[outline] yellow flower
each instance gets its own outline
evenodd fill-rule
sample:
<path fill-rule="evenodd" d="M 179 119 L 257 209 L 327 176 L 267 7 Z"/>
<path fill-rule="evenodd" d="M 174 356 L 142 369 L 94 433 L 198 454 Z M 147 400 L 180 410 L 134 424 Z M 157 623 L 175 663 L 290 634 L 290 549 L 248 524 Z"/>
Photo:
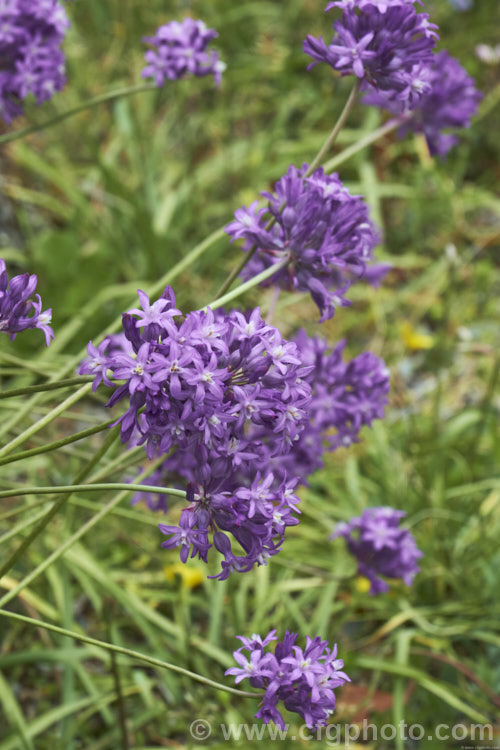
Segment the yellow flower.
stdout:
<path fill-rule="evenodd" d="M 363 576 L 358 576 L 355 581 L 355 585 L 356 589 L 359 593 L 368 593 L 370 589 L 371 585 L 369 579 Z"/>
<path fill-rule="evenodd" d="M 178 574 L 181 578 L 182 586 L 187 588 L 192 589 L 201 584 L 205 577 L 200 568 L 190 567 L 182 563 L 178 563 L 170 565 L 164 567 L 164 573 L 167 580 L 173 582 Z"/>
<path fill-rule="evenodd" d="M 407 348 L 412 351 L 424 350 L 432 348 L 434 344 L 434 337 L 428 334 L 418 333 L 409 322 L 406 321 L 401 324 L 400 329 L 401 336 Z"/>

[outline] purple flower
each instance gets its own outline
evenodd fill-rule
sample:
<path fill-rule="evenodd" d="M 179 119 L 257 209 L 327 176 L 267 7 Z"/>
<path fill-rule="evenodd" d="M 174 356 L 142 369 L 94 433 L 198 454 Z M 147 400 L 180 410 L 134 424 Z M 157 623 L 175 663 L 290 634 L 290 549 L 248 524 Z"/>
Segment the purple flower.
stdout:
<path fill-rule="evenodd" d="M 389 507 L 377 507 L 365 510 L 361 517 L 351 519 L 349 523 L 339 524 L 331 538 L 343 536 L 346 540 L 349 551 L 355 556 L 358 562 L 358 573 L 368 578 L 371 584 L 370 593 L 373 595 L 388 591 L 389 587 L 383 578 L 401 578 L 407 586 L 411 585 L 414 577 L 419 570 L 417 561 L 423 554 L 417 547 L 415 539 L 407 529 L 400 528 L 399 523 L 406 513 Z"/>
<path fill-rule="evenodd" d="M 351 679 L 342 671 L 343 661 L 337 658 L 337 645 L 330 649 L 327 641 L 323 641 L 318 637 L 312 639 L 306 636 L 306 647 L 302 649 L 295 645 L 297 634 L 286 631 L 283 641 L 277 642 L 273 652 L 264 650 L 269 643 L 277 639 L 273 630 L 264 638 L 254 635 L 249 639 L 237 635 L 244 645 L 232 654 L 239 666 L 229 668 L 224 674 L 234 676 L 237 684 L 244 679 L 249 679 L 251 686 L 264 690 L 261 707 L 256 714 L 256 718 L 262 718 L 266 724 L 272 721 L 283 729 L 286 725 L 277 705 L 280 700 L 288 710 L 298 713 L 309 728 L 313 728 L 326 725 L 329 717 L 335 709 L 335 689 Z M 243 655 L 243 651 L 249 651 L 249 657 Z"/>
<path fill-rule="evenodd" d="M 8 123 L 22 112 L 21 100 L 32 94 L 38 104 L 50 99 L 56 91 L 60 91 L 65 86 L 65 59 L 60 47 L 69 23 L 64 7 L 56 0 L 3 0 L 0 4 L 0 116 Z"/>
<path fill-rule="evenodd" d="M 344 361 L 343 354 L 346 342 L 341 340 L 334 348 L 330 348 L 326 340 L 319 337 L 310 338 L 304 330 L 300 330 L 294 340 L 300 353 L 301 360 L 308 369 L 305 379 L 312 389 L 312 399 L 308 408 L 309 418 L 307 423 L 294 440 L 288 453 L 277 458 L 269 458 L 268 468 L 278 479 L 287 476 L 299 476 L 301 483 L 306 484 L 309 476 L 315 471 L 323 467 L 323 457 L 326 451 L 333 451 L 359 441 L 359 433 L 364 426 L 371 426 L 373 420 L 384 418 L 384 407 L 388 404 L 389 373 L 383 361 L 370 352 L 365 352 L 351 360 Z"/>
<path fill-rule="evenodd" d="M 220 84 L 222 74 L 226 66 L 219 58 L 218 53 L 212 50 L 207 51 L 208 44 L 219 35 L 215 30 L 207 28 L 203 21 L 187 17 L 182 22 L 172 21 L 160 27 L 153 37 L 147 37 L 143 40 L 156 48 L 146 52 L 145 57 L 147 64 L 142 73 L 144 78 L 153 77 L 158 87 L 164 86 L 165 80 L 176 80 L 188 74 L 200 77 L 213 74 L 216 85 Z"/>
<path fill-rule="evenodd" d="M 297 344 L 284 340 L 277 329 L 263 322 L 258 309 L 245 314 L 238 312 L 193 312 L 182 318 L 171 289 L 167 288 L 159 301 L 151 303 L 141 291 L 142 310 L 136 307 L 123 316 L 124 339 L 108 338 L 97 347 L 89 343 L 89 356 L 80 366 L 80 372 L 95 374 L 94 388 L 105 386 L 114 388 L 108 407 L 125 401 L 125 410 L 119 418 L 123 443 L 144 444 L 149 458 L 164 454 L 166 460 L 156 480 L 160 485 L 164 474 L 189 489 L 188 507 L 182 511 L 180 527 L 162 527 L 163 533 L 172 535 L 166 547 L 180 546 L 183 562 L 191 550 L 205 560 L 211 544 L 222 556 L 220 579 L 226 578 L 232 571 L 246 571 L 279 552 L 287 526 L 298 524 L 298 499 L 293 492 L 298 481 L 281 473 L 276 479 L 271 471 L 257 473 L 255 465 L 267 466 L 273 457 L 278 460 L 289 452 L 308 422 L 311 388 L 306 379 L 312 367 L 304 367 Z M 231 547 L 234 541 L 239 546 L 237 555 Z"/>
<path fill-rule="evenodd" d="M 28 274 L 16 276 L 9 280 L 4 260 L 0 258 L 0 331 L 10 335 L 10 339 L 14 340 L 17 334 L 25 330 L 37 328 L 43 330 L 47 347 L 55 334 L 50 326 L 52 309 L 42 311 L 41 297 L 37 293 L 34 300 L 31 298 L 37 286 L 37 276 Z"/>
<path fill-rule="evenodd" d="M 373 6 L 383 14 L 390 8 L 398 6 L 413 5 L 417 2 L 419 5 L 423 5 L 422 0 L 335 0 L 329 2 L 325 10 L 328 11 L 333 8 L 339 8 L 343 10 L 348 9 L 353 9 L 357 7 L 363 9 L 369 6 Z"/>
<path fill-rule="evenodd" d="M 336 307 L 352 304 L 343 297 L 350 284 L 365 273 L 378 237 L 369 217 L 367 207 L 361 197 L 352 195 L 343 185 L 336 174 L 326 175 L 320 167 L 310 178 L 303 179 L 308 167 L 305 163 L 300 170 L 291 165 L 286 174 L 277 182 L 273 193 L 262 193 L 269 202 L 268 209 L 257 210 L 256 204 L 235 211 L 235 220 L 225 228 L 232 239 L 245 239 L 244 252 L 257 245 L 257 251 L 243 271 L 242 278 L 248 278 L 284 259 L 290 263 L 264 283 L 267 285 L 275 283 L 284 288 L 309 292 L 322 313 L 321 321 L 333 317 Z M 275 220 L 274 227 L 267 229 L 269 217 Z"/>
<path fill-rule="evenodd" d="M 472 8 L 475 0 L 449 0 L 454 9 L 460 11 L 464 11 L 468 10 Z"/>
<path fill-rule="evenodd" d="M 191 551 L 191 558 L 196 554 L 206 561 L 206 554 L 211 545 L 208 542 L 206 531 L 196 527 L 197 520 L 195 514 L 183 511 L 179 522 L 179 526 L 171 526 L 159 524 L 161 532 L 170 536 L 168 540 L 163 542 L 161 546 L 165 548 L 181 547 L 180 558 L 184 564 L 187 560 Z"/>
<path fill-rule="evenodd" d="M 467 73 L 458 61 L 444 51 L 434 56 L 431 64 L 426 66 L 424 70 L 428 86 L 412 110 L 408 119 L 402 129 L 403 133 L 409 130 L 424 132 L 431 154 L 443 157 L 458 141 L 457 136 L 441 132 L 449 128 L 466 128 L 470 126 L 470 120 L 476 113 L 482 94 L 476 89 L 474 81 Z M 395 114 L 400 114 L 406 111 L 404 103 L 388 98 L 382 93 L 370 93 L 364 99 L 365 103 L 380 106 Z"/>
<path fill-rule="evenodd" d="M 310 35 L 305 40 L 303 49 L 314 61 L 309 68 L 323 61 L 343 75 L 354 75 L 361 80 L 362 89 L 383 92 L 388 98 L 406 102 L 419 96 L 421 81 L 415 78 L 419 65 L 431 62 L 437 27 L 429 22 L 428 14 L 416 12 L 413 0 L 346 0 L 329 3 L 328 8 L 344 8 L 341 19 L 332 24 L 335 32 L 330 45 L 321 38 Z"/>

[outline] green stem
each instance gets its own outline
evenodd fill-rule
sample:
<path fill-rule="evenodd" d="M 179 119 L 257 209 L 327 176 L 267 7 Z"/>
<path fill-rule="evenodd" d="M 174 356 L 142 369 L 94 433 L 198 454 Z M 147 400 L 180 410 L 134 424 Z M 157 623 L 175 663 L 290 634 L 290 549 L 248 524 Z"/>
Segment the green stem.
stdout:
<path fill-rule="evenodd" d="M 347 101 L 335 125 L 318 153 L 309 166 L 304 176 L 304 180 L 311 175 L 321 164 L 324 157 L 335 141 L 340 131 L 344 125 L 354 105 L 359 92 L 360 84 L 359 79 L 356 78 Z"/>
<path fill-rule="evenodd" d="M 473 446 L 471 450 L 471 458 L 477 456 L 479 451 L 479 447 L 482 441 L 488 422 L 491 404 L 497 389 L 497 383 L 500 376 L 500 355 L 497 355 L 494 360 L 487 387 L 486 392 L 481 405 L 481 418 L 477 430 Z"/>
<path fill-rule="evenodd" d="M 0 545 L 6 542 L 10 539 L 14 537 L 21 532 L 41 519 L 45 515 L 47 511 L 46 507 L 43 507 L 41 511 L 32 515 L 26 520 L 22 521 L 16 525 L 7 532 L 0 537 Z"/>
<path fill-rule="evenodd" d="M 117 700 L 118 723 L 120 728 L 122 750 L 130 750 L 130 745 L 128 739 L 127 723 L 124 698 L 116 652 L 113 649 L 110 653 L 111 661 L 111 669 L 113 676 L 115 689 Z M 115 629 L 111 623 L 111 619 L 113 612 L 108 610 L 108 637 L 110 642 L 116 640 L 113 636 Z"/>
<path fill-rule="evenodd" d="M 116 422 L 116 419 L 111 419 L 92 427 L 56 441 L 3 458 L 0 458 L 0 466 L 18 461 L 48 452 L 53 451 L 70 444 L 103 431 Z"/>
<path fill-rule="evenodd" d="M 112 100 L 157 88 L 155 83 L 147 83 L 118 89 L 99 95 L 80 104 L 42 123 L 30 126 L 23 129 L 12 131 L 0 136 L 0 144 L 11 142 L 47 128 L 59 123 L 81 112 Z"/>
<path fill-rule="evenodd" d="M 46 364 L 44 369 L 35 363 L 29 360 L 25 360 L 6 352 L 0 352 L 0 362 L 7 362 L 18 366 L 23 370 L 28 370 L 42 377 L 50 377 L 52 366 L 48 363 Z"/>
<path fill-rule="evenodd" d="M 324 164 L 325 173 L 329 173 L 348 160 L 353 156 L 381 138 L 397 129 L 410 119 L 407 115 L 402 115 L 397 118 L 390 120 L 383 125 L 359 140 L 347 148 L 342 151 Z"/>
<path fill-rule="evenodd" d="M 5 520 L 32 510 L 34 511 L 40 508 L 40 504 L 36 502 L 32 502 L 20 507 L 12 508 L 5 512 L 0 515 L 0 522 Z M 50 506 L 47 504 L 46 509 Z"/>
<path fill-rule="evenodd" d="M 54 504 L 33 530 L 21 543 L 17 549 L 0 569 L 0 579 L 11 569 L 32 543 L 43 531 L 51 520 L 70 497 L 73 491 L 71 488 L 67 493 L 62 495 Z M 92 458 L 83 468 L 75 478 L 75 484 L 84 481 L 95 466 L 105 454 L 119 435 L 119 426 L 110 431 L 109 435 L 100 448 Z M 9 489 L 10 496 L 18 494 L 29 494 L 24 492 L 24 487 L 14 493 Z"/>
<path fill-rule="evenodd" d="M 24 387 L 0 392 L 0 400 L 17 396 L 30 395 L 35 393 L 60 389 L 92 382 L 95 378 L 92 376 L 81 376 L 79 377 L 69 378 L 62 380 L 43 384 Z"/>
<path fill-rule="evenodd" d="M 252 278 L 235 289 L 222 296 L 217 298 L 206 306 L 203 310 L 207 310 L 209 307 L 214 310 L 223 306 L 232 301 L 247 291 L 253 288 L 265 280 L 274 275 L 284 268 L 289 264 L 290 260 L 288 257 L 274 264 Z"/>
<path fill-rule="evenodd" d="M 216 293 L 216 299 L 223 296 L 231 286 L 233 282 L 239 275 L 255 254 L 258 248 L 258 244 L 254 244 L 247 252 L 245 252 L 243 257 L 239 263 L 231 272 Z M 269 223 L 268 227 L 271 228 L 275 221 L 273 216 L 273 221 Z"/>
<path fill-rule="evenodd" d="M 122 452 L 108 463 L 101 469 L 91 476 L 89 481 L 93 483 L 104 480 L 111 475 L 118 472 L 122 474 L 124 470 L 134 465 L 139 461 L 144 461 L 144 446 L 136 446 L 133 448 L 128 450 L 123 453 Z"/>
<path fill-rule="evenodd" d="M 89 531 L 103 518 L 107 515 L 129 494 L 131 486 L 126 485 L 127 490 L 120 492 L 104 506 L 76 532 L 62 544 L 23 579 L 10 591 L 0 599 L 0 607 L 2 607 L 21 592 L 28 585 L 48 568 L 54 562 L 58 559 L 77 541 Z M 0 572 L 0 578 L 10 569 L 12 560 L 16 560 L 24 550 L 31 542 L 33 538 L 29 537 L 27 543 L 23 543 L 22 549 L 13 556 Z M 155 461 L 139 475 L 138 479 L 142 480 L 151 474 L 164 460 L 163 456 Z M 62 501 L 56 502 L 47 515 L 53 517 L 62 505 L 72 495 L 73 487 L 71 492 L 62 496 Z M 35 530 L 37 536 L 39 532 L 37 526 Z M 140 489 L 144 489 L 141 484 Z M 88 489 L 88 485 L 84 487 Z"/>
<path fill-rule="evenodd" d="M 175 496 L 185 498 L 186 494 L 184 490 L 139 484 L 119 483 L 78 484 L 76 483 L 72 485 L 65 485 L 41 487 L 24 487 L 6 490 L 0 492 L 0 499 L 4 498 L 21 496 L 26 495 L 33 495 L 56 494 L 69 492 L 100 491 L 123 490 L 129 492 L 147 492 Z"/>
<path fill-rule="evenodd" d="M 103 641 L 32 618 L 4 610 L 0 610 L 0 615 L 12 619 L 62 635 L 87 644 L 101 648 L 107 651 L 124 655 L 144 662 L 159 668 L 166 669 L 188 677 L 193 680 L 225 692 L 242 697 L 262 698 L 262 694 L 242 691 L 215 681 L 181 667 L 133 650 Z"/>

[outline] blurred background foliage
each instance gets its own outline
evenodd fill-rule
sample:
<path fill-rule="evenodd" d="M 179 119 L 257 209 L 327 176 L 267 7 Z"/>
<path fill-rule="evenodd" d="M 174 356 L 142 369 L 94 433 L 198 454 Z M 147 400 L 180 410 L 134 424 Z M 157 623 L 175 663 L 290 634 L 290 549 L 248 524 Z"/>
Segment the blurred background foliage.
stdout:
<path fill-rule="evenodd" d="M 431 159 L 421 137 L 389 137 L 342 165 L 339 175 L 352 189 L 365 195 L 384 237 L 377 256 L 395 267 L 378 291 L 359 285 L 352 294 L 355 304 L 318 329 L 316 308 L 305 297 L 281 295 L 273 320 L 288 335 L 302 325 L 334 342 L 346 336 L 351 357 L 368 348 L 386 359 L 392 375 L 391 401 L 386 420 L 363 432 L 363 443 L 334 454 L 302 493 L 302 523 L 290 531 L 283 551 L 270 565 L 222 583 L 211 581 L 197 562 L 181 568 L 175 551 L 161 551 L 158 518 L 141 507 L 122 506 L 24 592 L 14 606 L 19 611 L 157 656 L 221 681 L 236 644 L 234 635 L 290 629 L 336 641 L 354 683 L 341 691 L 336 721 L 419 722 L 431 731 L 439 723 L 498 722 L 500 699 L 500 525 L 499 340 L 498 331 L 500 288 L 498 250 L 500 235 L 498 104 L 500 100 L 499 65 L 487 65 L 475 56 L 476 44 L 498 42 L 500 2 L 477 0 L 472 10 L 458 14 L 446 0 L 426 0 L 426 9 L 441 28 L 441 46 L 460 59 L 486 95 L 478 117 L 445 162 Z M 135 289 L 158 279 L 206 235 L 228 222 L 235 208 L 254 199 L 293 164 L 311 160 L 347 98 L 350 82 L 336 79 L 324 65 L 308 73 L 301 45 L 306 33 L 329 33 L 329 20 L 318 0 L 192 1 L 87 0 L 68 5 L 73 26 L 66 41 L 69 85 L 49 105 L 28 108 L 25 124 L 38 123 L 105 91 L 139 82 L 144 49 L 141 39 L 162 23 L 189 13 L 220 31 L 216 45 L 228 66 L 219 92 L 209 80 L 186 80 L 89 110 L 50 129 L 3 147 L 0 153 L 0 254 L 12 269 L 36 272 L 45 306 L 52 306 L 56 343 L 46 352 L 39 352 L 40 332 L 27 332 L 14 343 L 0 342 L 0 375 L 5 382 L 28 383 L 7 358 L 14 353 L 48 376 L 131 303 Z M 252 721 L 255 705 L 119 657 L 114 670 L 105 652 L 3 620 L 0 660 L 0 749 L 101 750 L 123 746 L 117 719 L 117 673 L 121 682 L 130 747 L 191 747 L 188 726 L 196 716 L 214 723 Z M 341 541 L 327 541 L 335 524 L 375 504 L 405 509 L 425 558 L 412 590 L 395 584 L 388 595 L 368 598 L 363 580 L 340 580 L 354 571 Z M 182 310 L 208 302 L 241 253 L 223 238 L 178 278 L 174 286 Z M 1 485 L 70 483 L 80 463 L 99 442 L 99 437 L 50 455 L 0 469 Z M 73 498 L 65 516 L 58 518 L 1 586 L 11 588 L 105 502 L 83 494 Z M 26 448 L 106 419 L 99 403 L 80 404 Z M 358 105 L 334 150 L 350 145 L 382 122 L 380 113 Z M 16 544 L 9 532 L 27 517 L 20 500 L 5 503 L 1 516 L 3 555 Z M 272 299 L 254 290 L 246 300 L 267 310 Z M 437 742 L 424 739 L 407 747 L 435 748 Z M 219 731 L 204 746 L 224 747 Z M 33 420 L 48 410 L 46 399 L 31 416 Z M 17 406 L 4 402 L 5 420 Z M 393 742 L 378 741 L 372 747 L 395 747 Z"/>

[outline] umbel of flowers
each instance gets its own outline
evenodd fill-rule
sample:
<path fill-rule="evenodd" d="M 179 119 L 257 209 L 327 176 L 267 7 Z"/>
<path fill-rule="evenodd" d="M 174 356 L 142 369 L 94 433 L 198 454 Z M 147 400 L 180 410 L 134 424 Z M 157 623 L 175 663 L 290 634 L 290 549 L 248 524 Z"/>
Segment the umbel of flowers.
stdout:
<path fill-rule="evenodd" d="M 262 718 L 266 724 L 272 722 L 285 730 L 285 721 L 277 706 L 280 700 L 288 710 L 299 714 L 309 729 L 326 725 L 329 717 L 335 709 L 335 689 L 351 679 L 342 671 L 343 661 L 337 658 L 337 645 L 330 650 L 328 642 L 318 637 L 312 638 L 306 637 L 305 649 L 295 645 L 298 635 L 287 631 L 283 639 L 275 644 L 274 652 L 265 649 L 273 641 L 277 641 L 276 630 L 271 630 L 265 638 L 255 634 L 249 638 L 238 636 L 243 645 L 232 654 L 239 666 L 229 668 L 225 674 L 234 675 L 236 684 L 247 678 L 253 687 L 264 690 L 261 706 L 256 714 L 256 718 Z"/>
<path fill-rule="evenodd" d="M 373 89 L 384 92 L 390 97 L 405 101 L 417 94 L 420 86 L 418 72 L 421 66 L 432 62 L 432 51 L 437 37 L 436 26 L 430 23 L 428 14 L 416 12 L 413 0 L 338 0 L 327 4 L 327 10 L 339 8 L 343 10 L 341 18 L 333 23 L 334 33 L 331 43 L 327 44 L 321 37 L 317 38 L 309 35 L 304 42 L 304 51 L 315 60 L 309 67 L 325 62 L 344 75 L 354 75 L 360 80 L 363 89 Z"/>
<path fill-rule="evenodd" d="M 339 342 L 334 348 L 330 348 L 326 340 L 318 336 L 309 337 L 303 329 L 293 339 L 299 349 L 303 362 L 311 368 L 306 378 L 312 389 L 312 400 L 309 410 L 310 418 L 298 438 L 293 444 L 289 453 L 280 460 L 280 470 L 285 474 L 299 476 L 302 483 L 317 470 L 323 467 L 323 458 L 325 451 L 333 451 L 341 447 L 345 448 L 359 441 L 359 433 L 363 426 L 371 426 L 374 419 L 383 418 L 390 388 L 389 373 L 384 361 L 368 351 L 348 361 L 343 358 L 346 340 Z"/>
<path fill-rule="evenodd" d="M 445 50 L 434 55 L 432 65 L 425 68 L 422 72 L 422 77 L 425 82 L 424 90 L 409 118 L 401 127 L 402 134 L 409 130 L 424 133 L 431 154 L 443 157 L 459 140 L 456 135 L 441 132 L 446 129 L 469 127 L 472 116 L 476 114 L 478 105 L 483 95 L 476 89 L 474 82 L 457 60 L 450 56 Z M 371 92 L 364 97 L 364 103 L 379 106 L 397 115 L 405 112 L 404 105 L 399 101 L 386 97 L 383 92 L 377 93 Z"/>
<path fill-rule="evenodd" d="M 60 47 L 70 23 L 65 10 L 58 0 L 3 0 L 0 4 L 0 116 L 8 123 L 23 112 L 22 101 L 31 93 L 39 105 L 48 100 L 65 86 L 65 59 Z"/>
<path fill-rule="evenodd" d="M 55 334 L 50 326 L 52 309 L 42 311 L 42 304 L 40 296 L 36 293 L 34 301 L 32 297 L 37 287 L 37 275 L 28 273 L 9 278 L 4 260 L 0 258 L 0 331 L 10 335 L 11 340 L 15 339 L 17 334 L 23 331 L 36 328 L 43 330 L 47 347 Z"/>
<path fill-rule="evenodd" d="M 371 586 L 370 591 L 372 595 L 388 591 L 389 587 L 384 578 L 396 579 L 401 578 L 406 585 L 410 586 L 419 568 L 417 562 L 423 554 L 417 547 L 414 537 L 408 530 L 398 526 L 407 513 L 388 507 L 377 507 L 365 510 L 361 517 L 353 518 L 347 523 L 338 524 L 331 538 L 345 537 L 350 553 L 357 558 L 359 574 L 369 579 Z"/>
<path fill-rule="evenodd" d="M 180 22 L 172 21 L 159 27 L 155 35 L 143 39 L 154 48 L 146 52 L 145 57 L 147 64 L 142 73 L 143 78 L 153 77 L 158 86 L 163 86 L 166 80 L 176 80 L 190 74 L 199 77 L 213 75 L 216 85 L 220 85 L 222 74 L 226 68 L 225 63 L 220 60 L 217 51 L 207 49 L 211 41 L 219 35 L 216 31 L 208 28 L 203 21 L 187 17 Z"/>
<path fill-rule="evenodd" d="M 448 128 L 468 128 L 482 96 L 458 61 L 444 51 L 436 53 L 434 49 L 438 37 L 436 25 L 430 22 L 428 14 L 419 12 L 416 6 L 423 3 L 419 0 L 336 0 L 328 3 L 326 10 L 342 9 L 341 18 L 333 23 L 334 34 L 330 44 L 309 34 L 304 43 L 304 50 L 314 61 L 309 68 L 323 61 L 342 75 L 355 75 L 365 96 L 364 103 L 381 107 L 401 117 L 401 134 L 412 130 L 424 133 L 431 154 L 443 156 L 458 142 L 456 136 L 441 132 Z"/>
<path fill-rule="evenodd" d="M 258 201 L 235 212 L 235 220 L 225 228 L 232 240 L 245 239 L 244 250 L 253 253 L 242 274 L 243 278 L 248 278 L 287 258 L 290 263 L 265 283 L 278 285 L 286 289 L 309 292 L 320 310 L 322 321 L 333 317 L 337 307 L 351 304 L 344 296 L 352 280 L 363 278 L 379 237 L 369 218 L 367 206 L 361 197 L 351 195 L 336 174 L 326 175 L 321 167 L 308 177 L 308 165 L 304 164 L 300 169 L 291 166 L 286 174 L 277 182 L 273 193 L 261 193 L 268 201 L 268 207 L 258 209 Z"/>
<path fill-rule="evenodd" d="M 212 543 L 224 557 L 220 577 L 225 578 L 231 570 L 247 570 L 279 551 L 286 526 L 295 524 L 298 500 L 293 491 L 297 481 L 285 479 L 276 484 L 271 471 L 263 475 L 252 471 L 252 481 L 243 483 L 241 479 L 257 464 L 265 465 L 272 458 L 286 454 L 306 424 L 311 397 L 311 387 L 306 379 L 309 369 L 303 365 L 296 344 L 283 339 L 278 330 L 262 321 L 258 308 L 246 314 L 236 311 L 216 315 L 210 310 L 192 312 L 182 318 L 172 291 L 168 286 L 162 297 L 153 303 L 140 291 L 142 309 L 136 308 L 123 316 L 123 324 L 130 351 L 107 349 L 109 341 L 96 348 L 90 343 L 88 357 L 79 372 L 95 374 L 95 384 L 113 385 L 108 376 L 108 370 L 119 383 L 109 401 L 109 407 L 125 399 L 128 407 L 120 419 L 123 442 L 145 443 L 149 458 L 176 450 L 172 457 L 178 473 L 188 478 L 188 508 L 184 509 L 179 527 L 159 526 L 170 537 L 163 546 L 181 546 L 181 559 L 196 555 L 205 561 Z M 229 536 L 238 543 L 244 554 L 234 555 Z"/>

